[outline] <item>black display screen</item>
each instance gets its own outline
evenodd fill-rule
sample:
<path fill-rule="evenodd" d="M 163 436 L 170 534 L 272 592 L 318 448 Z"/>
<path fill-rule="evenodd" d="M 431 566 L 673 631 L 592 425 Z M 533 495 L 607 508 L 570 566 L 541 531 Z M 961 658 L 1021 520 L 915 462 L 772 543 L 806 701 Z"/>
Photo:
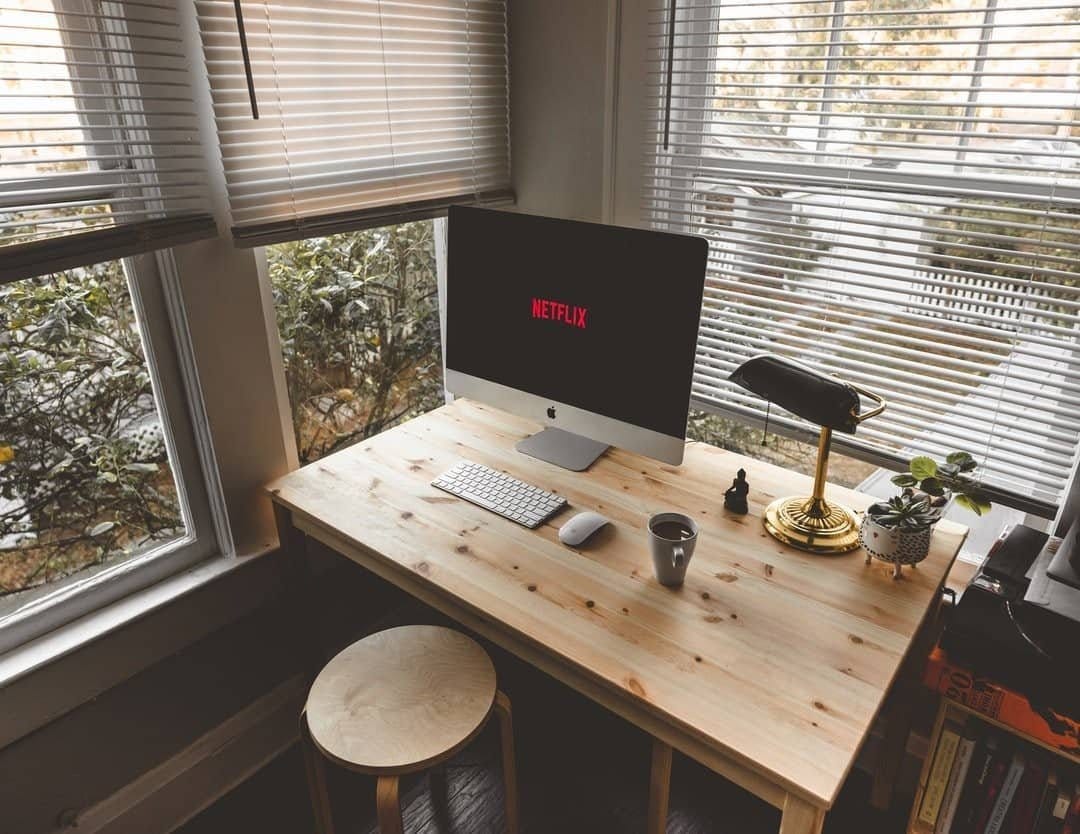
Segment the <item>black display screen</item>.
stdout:
<path fill-rule="evenodd" d="M 702 238 L 474 208 L 452 207 L 449 214 L 447 281 L 446 365 L 450 369 L 674 437 L 684 438 L 707 256 L 707 244 Z"/>

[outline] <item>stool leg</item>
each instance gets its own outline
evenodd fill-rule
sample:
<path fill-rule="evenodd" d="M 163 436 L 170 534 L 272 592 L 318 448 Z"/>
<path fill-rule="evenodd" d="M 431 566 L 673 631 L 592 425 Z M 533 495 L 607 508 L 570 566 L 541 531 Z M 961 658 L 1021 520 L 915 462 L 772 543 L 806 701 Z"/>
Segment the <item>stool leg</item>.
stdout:
<path fill-rule="evenodd" d="M 305 713 L 301 713 L 300 722 L 300 733 L 311 803 L 318 834 L 334 834 L 333 817 L 326 784 L 324 762 L 311 737 Z"/>
<path fill-rule="evenodd" d="M 448 797 L 449 797 L 446 764 L 440 764 L 431 769 L 428 774 L 430 799 L 431 799 L 433 819 L 440 831 L 444 829 L 449 831 L 453 828 L 450 818 Z"/>
<path fill-rule="evenodd" d="M 496 691 L 494 709 L 499 720 L 506 810 L 506 834 L 518 834 L 519 824 L 518 798 L 511 705 L 509 698 L 500 691 Z"/>
<path fill-rule="evenodd" d="M 399 801 L 399 781 L 397 776 L 379 776 L 377 781 L 376 794 L 379 834 L 403 834 L 403 824 Z"/>

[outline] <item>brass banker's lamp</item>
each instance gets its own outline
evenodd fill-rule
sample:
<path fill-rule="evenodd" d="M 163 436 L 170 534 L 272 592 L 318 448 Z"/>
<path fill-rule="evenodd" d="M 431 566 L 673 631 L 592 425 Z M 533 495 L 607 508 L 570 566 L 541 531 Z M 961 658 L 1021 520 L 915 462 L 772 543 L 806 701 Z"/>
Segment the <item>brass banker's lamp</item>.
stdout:
<path fill-rule="evenodd" d="M 806 551 L 827 554 L 843 553 L 858 548 L 858 521 L 852 510 L 838 503 L 826 501 L 824 494 L 832 430 L 853 434 L 860 423 L 883 412 L 887 403 L 880 395 L 774 355 L 763 355 L 748 360 L 731 373 L 731 381 L 804 419 L 821 426 L 812 496 L 783 497 L 771 503 L 766 509 L 763 521 L 768 532 L 776 539 Z M 862 414 L 860 395 L 874 402 L 876 407 Z"/>

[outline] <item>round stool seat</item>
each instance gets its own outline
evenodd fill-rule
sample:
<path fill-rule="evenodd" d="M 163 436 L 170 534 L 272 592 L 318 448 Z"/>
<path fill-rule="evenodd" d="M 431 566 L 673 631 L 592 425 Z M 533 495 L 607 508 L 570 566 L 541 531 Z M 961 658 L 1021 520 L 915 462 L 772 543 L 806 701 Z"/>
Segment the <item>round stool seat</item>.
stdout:
<path fill-rule="evenodd" d="M 311 738 L 325 755 L 350 769 L 379 774 L 407 773 L 447 759 L 468 743 L 484 725 L 492 709 L 496 692 L 496 672 L 488 655 L 478 643 L 460 632 L 436 626 L 404 626 L 376 633 L 349 646 L 333 658 L 318 675 L 310 691 L 305 710 Z"/>

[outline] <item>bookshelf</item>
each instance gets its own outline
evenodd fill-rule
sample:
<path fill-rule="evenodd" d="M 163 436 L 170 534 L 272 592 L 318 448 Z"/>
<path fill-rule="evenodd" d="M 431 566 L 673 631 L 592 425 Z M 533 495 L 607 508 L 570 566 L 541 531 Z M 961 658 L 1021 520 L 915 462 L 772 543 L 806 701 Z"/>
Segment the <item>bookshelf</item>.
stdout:
<path fill-rule="evenodd" d="M 1042 741 L 944 696 L 939 696 L 939 704 L 928 747 L 928 753 L 922 767 L 908 823 L 907 834 L 934 834 L 934 827 L 919 819 L 919 811 L 931 777 L 934 755 L 939 743 L 943 729 L 950 723 L 963 724 L 973 717 L 987 726 L 995 728 L 1001 734 L 1006 734 L 1047 752 L 1067 767 L 1080 768 L 1080 757 L 1054 747 Z"/>

